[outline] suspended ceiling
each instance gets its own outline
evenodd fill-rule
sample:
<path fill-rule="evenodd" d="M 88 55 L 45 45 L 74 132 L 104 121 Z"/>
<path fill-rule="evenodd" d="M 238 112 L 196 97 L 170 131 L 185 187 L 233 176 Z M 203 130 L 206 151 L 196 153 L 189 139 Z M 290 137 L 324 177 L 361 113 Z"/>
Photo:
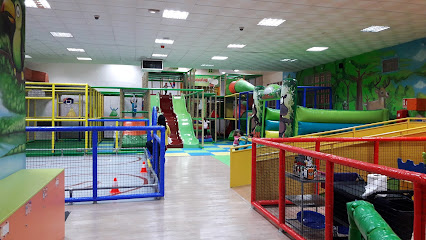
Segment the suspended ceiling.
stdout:
<path fill-rule="evenodd" d="M 426 0 L 402 0 L 371 1 L 341 0 L 162 0 L 49 0 L 52 9 L 43 9 L 27 8 L 26 29 L 26 54 L 32 56 L 29 62 L 79 62 L 76 57 L 92 57 L 91 63 L 120 64 L 140 65 L 141 59 L 151 58 L 152 53 L 168 54 L 164 62 L 165 67 L 175 67 L 279 71 L 295 71 L 366 52 L 418 39 L 426 36 Z M 152 8 L 161 10 L 168 9 L 190 12 L 187 20 L 164 19 L 161 14 L 152 14 L 147 11 Z M 280 18 L 287 21 L 277 27 L 266 27 L 256 25 L 262 18 Z M 366 33 L 359 31 L 372 25 L 388 25 L 390 29 L 377 33 Z M 154 42 L 156 38 L 169 38 L 175 40 L 174 45 L 165 45 L 164 49 Z M 53 31 L 73 33 L 74 38 L 55 38 L 49 33 Z M 328 50 L 321 52 L 305 52 L 312 46 L 327 46 Z M 227 45 L 232 43 L 247 44 L 244 49 L 228 49 Z M 69 53 L 66 48 L 84 48 L 86 53 Z M 215 61 L 210 58 L 217 55 L 230 57 L 224 61 Z M 294 62 L 280 62 L 283 58 L 298 59 Z M 202 67 L 201 64 L 213 64 L 215 67 Z M 99 20 L 94 19 L 95 14 L 101 15 Z M 244 27 L 244 31 L 240 31 L 238 27 Z"/>

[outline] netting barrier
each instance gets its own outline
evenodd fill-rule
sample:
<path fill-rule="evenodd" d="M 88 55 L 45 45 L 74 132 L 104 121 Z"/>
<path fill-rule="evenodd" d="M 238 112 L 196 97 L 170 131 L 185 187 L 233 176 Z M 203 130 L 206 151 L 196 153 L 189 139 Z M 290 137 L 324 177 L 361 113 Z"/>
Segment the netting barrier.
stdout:
<path fill-rule="evenodd" d="M 159 198 L 164 197 L 164 165 L 165 143 L 165 128 L 161 126 L 95 126 L 91 127 L 27 127 L 28 136 L 36 136 L 36 140 L 31 140 L 27 143 L 26 156 L 26 168 L 65 168 L 65 202 L 97 201 L 139 198 Z M 118 146 L 115 137 L 123 136 L 124 131 L 144 131 L 152 147 L 149 152 L 146 147 L 123 148 Z M 52 138 L 59 135 L 67 137 L 56 138 L 52 149 Z M 87 140 L 89 148 L 85 148 L 86 138 L 83 136 L 88 136 Z"/>
<path fill-rule="evenodd" d="M 296 239 L 356 239 L 361 236 L 365 239 L 382 239 L 374 237 L 385 228 L 371 224 L 376 221 L 368 215 L 372 211 L 356 211 L 347 204 L 351 202 L 361 200 L 369 202 L 389 226 L 390 231 L 401 239 L 425 240 L 426 208 L 426 169 L 422 153 L 426 152 L 426 136 L 411 138 L 293 138 L 267 139 L 253 138 L 252 155 L 252 169 L 251 202 L 253 207 L 278 227 Z M 347 217 L 350 209 L 355 221 L 351 224 Z"/>

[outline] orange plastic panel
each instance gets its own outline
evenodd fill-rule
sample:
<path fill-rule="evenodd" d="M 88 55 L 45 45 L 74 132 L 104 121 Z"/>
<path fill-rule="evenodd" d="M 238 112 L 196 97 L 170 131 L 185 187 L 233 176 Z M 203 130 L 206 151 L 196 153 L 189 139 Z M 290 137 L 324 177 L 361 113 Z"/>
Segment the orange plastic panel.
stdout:
<path fill-rule="evenodd" d="M 426 111 L 426 98 L 406 98 L 408 99 L 403 99 L 403 107 L 407 109 L 407 110 L 420 111 Z"/>
<path fill-rule="evenodd" d="M 5 222 L 9 222 L 9 233 L 4 238 L 4 240 L 21 239 L 44 240 L 55 240 L 64 239 L 65 235 L 65 212 L 64 189 L 64 172 L 62 171 L 57 177 L 50 182 L 28 202 L 7 219 Z"/>

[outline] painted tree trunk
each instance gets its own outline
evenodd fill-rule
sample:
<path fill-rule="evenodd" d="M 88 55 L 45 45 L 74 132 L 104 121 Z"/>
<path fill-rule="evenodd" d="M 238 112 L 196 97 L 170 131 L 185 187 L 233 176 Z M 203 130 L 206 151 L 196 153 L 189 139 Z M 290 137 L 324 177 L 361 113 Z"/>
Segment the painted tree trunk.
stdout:
<path fill-rule="evenodd" d="M 253 107 L 253 114 L 251 126 L 251 132 L 254 138 L 255 137 L 261 137 L 262 133 L 261 132 L 263 117 L 263 101 L 261 101 L 261 99 L 265 87 L 263 86 L 256 86 L 253 93 L 254 106 Z"/>
<path fill-rule="evenodd" d="M 356 106 L 356 110 L 363 110 L 363 100 L 362 85 L 363 81 L 361 77 L 358 77 L 356 81 L 357 85 L 357 97 Z"/>
<path fill-rule="evenodd" d="M 290 78 L 285 78 L 282 85 L 281 89 L 280 108 L 280 114 L 279 133 L 279 137 L 292 137 L 294 132 L 294 122 L 296 109 L 297 87 L 297 80 Z"/>

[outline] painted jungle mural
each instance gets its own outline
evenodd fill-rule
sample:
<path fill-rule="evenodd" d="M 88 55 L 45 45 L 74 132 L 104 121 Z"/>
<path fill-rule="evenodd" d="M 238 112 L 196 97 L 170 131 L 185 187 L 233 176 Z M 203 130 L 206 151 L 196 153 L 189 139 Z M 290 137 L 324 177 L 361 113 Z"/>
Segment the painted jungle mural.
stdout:
<path fill-rule="evenodd" d="M 0 167 L 0 179 L 5 177 L 20 169 L 25 168 L 25 142 L 26 138 L 25 131 L 25 95 L 24 76 L 23 72 L 25 55 L 24 47 L 25 41 L 25 7 L 23 0 L 0 0 L 0 85 Z"/>
<path fill-rule="evenodd" d="M 373 51 L 349 58 L 344 59 L 300 71 L 296 74 L 300 85 L 307 85 L 303 83 L 307 77 L 322 73 L 331 73 L 331 80 L 330 84 L 333 89 L 333 109 L 360 110 L 371 110 L 387 108 L 390 110 L 390 118 L 396 118 L 396 111 L 402 109 L 402 98 L 426 98 L 426 38 L 422 38 L 417 40 L 391 47 Z M 425 112 L 410 111 L 410 117 L 421 116 L 425 116 Z"/>

